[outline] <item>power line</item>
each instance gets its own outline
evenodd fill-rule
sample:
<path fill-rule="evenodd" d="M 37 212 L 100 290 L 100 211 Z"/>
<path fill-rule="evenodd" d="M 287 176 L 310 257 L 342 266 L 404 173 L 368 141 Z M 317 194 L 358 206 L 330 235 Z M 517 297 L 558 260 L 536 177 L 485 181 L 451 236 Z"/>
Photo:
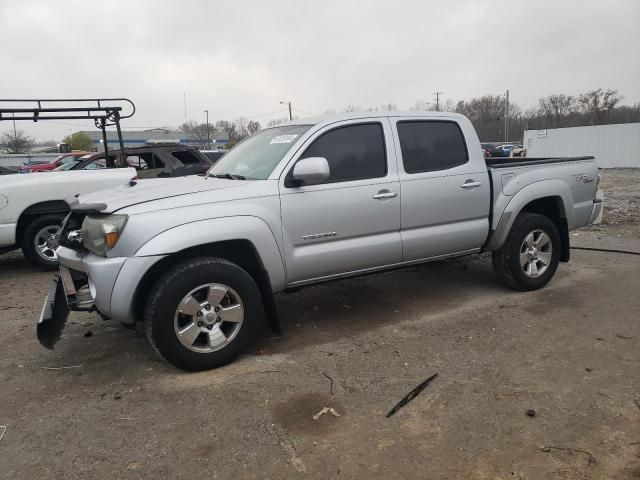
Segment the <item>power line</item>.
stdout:
<path fill-rule="evenodd" d="M 317 116 L 316 114 L 295 108 L 292 109 L 294 110 L 301 113 L 312 116 Z"/>

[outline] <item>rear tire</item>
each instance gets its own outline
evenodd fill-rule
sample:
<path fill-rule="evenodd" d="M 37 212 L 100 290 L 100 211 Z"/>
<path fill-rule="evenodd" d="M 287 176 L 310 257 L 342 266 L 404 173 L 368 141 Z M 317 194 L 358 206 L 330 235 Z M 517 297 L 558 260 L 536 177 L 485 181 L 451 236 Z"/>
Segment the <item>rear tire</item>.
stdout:
<path fill-rule="evenodd" d="M 57 269 L 59 264 L 57 256 L 54 250 L 46 246 L 46 239 L 49 234 L 55 234 L 58 228 L 62 223 L 65 215 L 51 214 L 41 216 L 37 217 L 28 224 L 24 230 L 21 241 L 21 248 L 24 255 L 29 261 L 33 265 L 42 270 L 48 271 Z"/>
<path fill-rule="evenodd" d="M 492 262 L 494 270 L 499 280 L 505 285 L 516 290 L 527 291 L 539 289 L 548 283 L 554 275 L 559 263 L 561 250 L 561 238 L 557 228 L 553 221 L 544 215 L 529 213 L 522 213 L 516 219 L 504 244 L 500 249 L 493 252 Z"/>
<path fill-rule="evenodd" d="M 265 322 L 264 312 L 259 289 L 252 277 L 242 268 L 226 260 L 217 258 L 197 258 L 184 261 L 173 267 L 162 276 L 154 286 L 147 301 L 144 318 L 146 335 L 150 343 L 159 355 L 174 366 L 189 371 L 207 370 L 219 367 L 232 361 L 252 344 Z"/>

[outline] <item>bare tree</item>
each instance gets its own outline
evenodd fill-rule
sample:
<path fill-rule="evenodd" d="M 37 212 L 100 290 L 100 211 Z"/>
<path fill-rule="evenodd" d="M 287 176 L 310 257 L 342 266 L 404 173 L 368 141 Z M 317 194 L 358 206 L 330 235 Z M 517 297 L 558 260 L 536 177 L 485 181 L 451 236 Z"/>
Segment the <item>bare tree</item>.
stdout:
<path fill-rule="evenodd" d="M 179 131 L 183 132 L 187 136 L 187 141 L 195 143 L 201 148 L 206 148 L 206 147 L 211 136 L 215 133 L 215 129 L 213 125 L 209 124 L 209 127 L 208 131 L 206 123 L 199 124 L 193 121 L 189 121 L 184 123 L 179 127 Z"/>
<path fill-rule="evenodd" d="M 4 149 L 11 154 L 15 154 L 26 153 L 31 150 L 34 144 L 34 139 L 21 130 L 15 130 L 3 133 L 0 137 L 0 147 Z"/>
<path fill-rule="evenodd" d="M 224 120 L 219 120 L 215 125 L 216 131 L 225 134 L 229 140 L 237 140 L 238 135 L 235 124 L 232 122 Z"/>
<path fill-rule="evenodd" d="M 427 102 L 423 100 L 418 100 L 409 108 L 411 112 L 412 111 L 426 111 L 430 110 L 430 104 Z"/>
<path fill-rule="evenodd" d="M 618 91 L 609 89 L 605 90 L 600 88 L 595 90 L 579 95 L 578 100 L 581 110 L 589 116 L 591 124 L 603 124 L 608 122 L 611 111 L 621 101 L 623 97 L 618 95 Z"/>
<path fill-rule="evenodd" d="M 247 125 L 247 129 L 250 135 L 251 135 L 260 130 L 261 126 L 259 122 L 252 120 L 250 121 L 249 121 Z"/>
<path fill-rule="evenodd" d="M 571 115 L 576 113 L 577 107 L 577 102 L 574 96 L 562 94 L 553 94 L 539 99 L 536 113 L 541 117 L 545 119 L 546 123 L 549 127 L 555 128 L 567 126 L 570 120 Z"/>

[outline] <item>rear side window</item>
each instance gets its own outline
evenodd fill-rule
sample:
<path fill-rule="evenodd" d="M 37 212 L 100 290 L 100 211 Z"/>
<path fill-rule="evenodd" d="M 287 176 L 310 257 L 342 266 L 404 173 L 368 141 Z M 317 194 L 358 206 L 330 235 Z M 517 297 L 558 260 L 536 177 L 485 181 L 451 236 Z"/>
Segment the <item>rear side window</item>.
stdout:
<path fill-rule="evenodd" d="M 396 123 L 401 147 L 404 169 L 408 174 L 450 169 L 468 162 L 468 156 L 466 146 L 461 130 L 456 123 L 441 121 L 403 121 Z"/>
<path fill-rule="evenodd" d="M 196 156 L 192 151 L 187 150 L 175 151 L 171 154 L 180 161 L 183 165 L 197 164 L 201 163 L 201 159 Z"/>
<path fill-rule="evenodd" d="M 330 177 L 325 183 L 341 182 L 355 180 L 382 177 L 386 176 L 387 170 L 387 162 L 382 125 L 378 123 L 343 126 L 330 131 L 317 138 L 307 149 L 300 158 L 323 157 L 327 159 L 330 170 Z"/>

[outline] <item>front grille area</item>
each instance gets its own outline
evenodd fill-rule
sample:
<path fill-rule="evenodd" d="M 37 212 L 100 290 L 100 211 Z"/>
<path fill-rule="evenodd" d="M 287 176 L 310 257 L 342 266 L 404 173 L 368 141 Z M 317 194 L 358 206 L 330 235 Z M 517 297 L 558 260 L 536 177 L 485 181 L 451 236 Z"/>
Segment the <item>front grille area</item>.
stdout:
<path fill-rule="evenodd" d="M 85 250 L 82 244 L 68 240 L 68 235 L 69 233 L 75 230 L 80 230 L 84 219 L 87 213 L 81 212 L 71 212 L 62 231 L 60 233 L 59 244 L 68 248 L 75 250 Z"/>

